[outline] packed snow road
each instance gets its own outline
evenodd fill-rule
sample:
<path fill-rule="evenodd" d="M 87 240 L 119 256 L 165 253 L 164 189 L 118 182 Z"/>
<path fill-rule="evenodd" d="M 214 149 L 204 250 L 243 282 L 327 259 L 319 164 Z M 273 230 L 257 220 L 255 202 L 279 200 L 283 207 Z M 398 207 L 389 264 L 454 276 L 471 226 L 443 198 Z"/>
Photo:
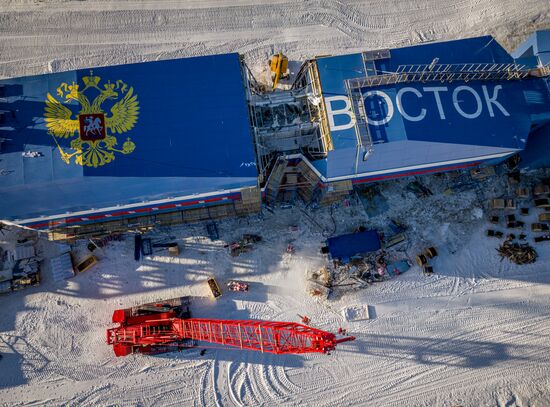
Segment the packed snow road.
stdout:
<path fill-rule="evenodd" d="M 547 0 L 526 0 L 519 7 L 516 0 L 479 0 L 443 2 L 437 0 L 407 1 L 354 0 L 350 1 L 322 0 L 292 2 L 280 0 L 262 1 L 241 0 L 237 1 L 178 1 L 170 0 L 148 1 L 119 1 L 3 0 L 0 5 L 0 77 L 11 77 L 80 68 L 229 52 L 243 53 L 256 73 L 262 71 L 269 56 L 275 51 L 283 51 L 292 61 L 303 61 L 316 55 L 337 54 L 407 45 L 421 41 L 467 37 L 492 33 L 504 46 L 515 46 L 536 28 L 550 25 L 550 13 Z"/>

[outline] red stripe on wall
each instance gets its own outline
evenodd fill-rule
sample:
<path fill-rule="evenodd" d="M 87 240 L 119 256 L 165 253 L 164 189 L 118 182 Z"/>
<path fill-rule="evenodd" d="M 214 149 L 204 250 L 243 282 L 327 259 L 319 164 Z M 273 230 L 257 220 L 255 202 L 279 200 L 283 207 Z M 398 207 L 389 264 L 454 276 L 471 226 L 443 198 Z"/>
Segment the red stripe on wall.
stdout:
<path fill-rule="evenodd" d="M 459 165 L 444 167 L 439 167 L 431 169 L 422 170 L 414 171 L 403 173 L 392 174 L 376 177 L 367 178 L 359 180 L 353 180 L 352 183 L 354 184 L 366 182 L 370 182 L 410 176 L 419 175 L 436 172 L 444 171 L 448 171 L 476 166 L 482 163 L 480 162 L 471 163 Z"/>
<path fill-rule="evenodd" d="M 122 211 L 93 215 L 88 215 L 80 217 L 65 218 L 64 220 L 53 220 L 49 222 L 44 222 L 32 224 L 27 226 L 35 229 L 46 228 L 63 224 L 97 220 L 101 219 L 112 218 L 129 215 L 134 215 L 146 213 L 153 211 L 152 207 L 145 207 L 143 208 L 136 208 L 126 211 Z M 164 210 L 197 205 L 201 203 L 200 199 L 192 201 L 153 206 L 159 210 Z M 201 202 L 208 203 L 223 201 L 241 199 L 241 193 L 237 193 L 235 194 L 205 199 L 205 200 Z"/>

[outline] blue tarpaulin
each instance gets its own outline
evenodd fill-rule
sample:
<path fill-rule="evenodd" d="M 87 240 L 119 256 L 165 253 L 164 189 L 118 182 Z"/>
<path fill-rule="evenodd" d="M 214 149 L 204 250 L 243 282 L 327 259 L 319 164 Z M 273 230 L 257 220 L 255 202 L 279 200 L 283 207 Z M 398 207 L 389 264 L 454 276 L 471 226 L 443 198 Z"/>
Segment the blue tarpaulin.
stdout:
<path fill-rule="evenodd" d="M 377 231 L 367 230 L 367 231 L 343 235 L 332 237 L 327 240 L 330 255 L 334 259 L 348 260 L 352 256 L 376 251 L 381 248 L 380 240 Z"/>

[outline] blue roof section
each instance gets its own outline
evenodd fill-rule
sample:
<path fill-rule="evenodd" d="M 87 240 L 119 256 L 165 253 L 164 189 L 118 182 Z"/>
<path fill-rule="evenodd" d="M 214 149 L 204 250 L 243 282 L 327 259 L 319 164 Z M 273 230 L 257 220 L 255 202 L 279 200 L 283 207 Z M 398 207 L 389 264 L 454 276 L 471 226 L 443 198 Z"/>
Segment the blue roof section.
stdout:
<path fill-rule="evenodd" d="M 19 219 L 129 203 L 229 190 L 257 184 L 257 173 L 245 91 L 239 54 L 229 54 L 114 66 L 4 80 L 0 81 L 0 111 L 4 112 L 0 127 L 0 137 L 6 139 L 0 149 L 0 196 L 0 218 Z M 23 156 L 28 151 L 38 153 L 37 157 Z"/>
<path fill-rule="evenodd" d="M 326 159 L 312 162 L 321 174 L 329 179 L 365 173 L 381 173 L 398 172 L 405 168 L 435 167 L 438 162 L 447 165 L 504 157 L 524 148 L 532 122 L 548 120 L 548 92 L 542 80 L 506 81 L 494 81 L 412 82 L 361 88 L 361 92 L 373 145 L 373 152 L 363 161 L 363 151 L 357 151 L 358 142 L 345 80 L 365 77 L 372 74 L 372 66 L 367 72 L 362 54 L 349 55 L 318 58 L 317 64 L 334 147 Z M 402 65 L 429 64 L 437 58 L 437 64 L 498 63 L 505 64 L 513 62 L 513 58 L 490 36 L 426 44 L 390 50 L 389 58 L 375 60 L 374 64 L 377 74 L 395 72 Z"/>
<path fill-rule="evenodd" d="M 529 111 L 523 95 L 525 83 L 511 81 L 498 83 L 490 82 L 473 81 L 468 83 L 460 82 L 442 84 L 438 83 L 409 83 L 375 87 L 389 97 L 389 102 L 377 94 L 364 99 L 366 114 L 373 121 L 368 126 L 374 143 L 394 142 L 404 140 L 500 147 L 520 150 L 524 145 L 520 137 L 528 133 L 530 125 Z M 391 119 L 383 124 L 375 124 L 390 116 L 391 112 Z M 372 89 L 365 88 L 360 91 L 365 95 Z M 399 108 L 397 103 L 401 103 L 401 113 Z"/>
<path fill-rule="evenodd" d="M 550 124 L 547 124 L 534 130 L 529 139 L 525 149 L 520 154 L 521 159 L 520 166 L 529 170 L 541 168 L 550 167 Z"/>
<path fill-rule="evenodd" d="M 530 36 L 521 44 L 517 48 L 512 54 L 514 58 L 524 60 L 530 57 L 537 57 L 543 65 L 550 64 L 550 30 L 541 30 L 535 32 Z"/>
<path fill-rule="evenodd" d="M 415 141 L 404 141 L 404 142 L 380 144 L 374 147 L 374 152 L 364 161 L 360 158 L 356 161 L 357 153 L 356 149 L 348 148 L 331 151 L 327 158 L 315 161 L 311 163 L 322 175 L 330 181 L 334 181 L 352 178 L 357 174 L 384 179 L 388 174 L 408 172 L 413 175 L 422 168 L 448 167 L 450 169 L 460 168 L 460 165 L 471 161 L 482 162 L 499 158 L 503 158 L 511 154 L 509 149 L 489 147 Z"/>

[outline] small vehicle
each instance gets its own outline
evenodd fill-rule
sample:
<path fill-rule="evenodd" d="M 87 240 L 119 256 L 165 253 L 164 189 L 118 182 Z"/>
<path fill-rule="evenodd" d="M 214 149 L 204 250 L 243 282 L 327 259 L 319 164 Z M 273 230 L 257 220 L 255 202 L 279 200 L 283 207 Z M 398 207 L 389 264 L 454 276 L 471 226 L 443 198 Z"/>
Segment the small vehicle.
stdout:
<path fill-rule="evenodd" d="M 249 284 L 247 283 L 232 280 L 227 283 L 227 288 L 232 291 L 236 291 L 247 292 L 249 289 Z"/>
<path fill-rule="evenodd" d="M 470 170 L 470 174 L 472 178 L 479 180 L 482 180 L 488 177 L 492 176 L 496 174 L 494 167 L 490 166 L 488 167 L 477 168 Z"/>
<path fill-rule="evenodd" d="M 257 243 L 262 241 L 262 237 L 258 235 L 252 234 L 243 234 L 242 238 L 238 241 L 233 242 L 224 246 L 229 248 L 231 256 L 235 257 L 250 250 L 253 244 Z"/>
<path fill-rule="evenodd" d="M 217 282 L 214 278 L 209 278 L 207 281 L 207 282 L 212 293 L 214 298 L 216 299 L 220 297 L 221 297 L 222 293 L 220 288 Z"/>

